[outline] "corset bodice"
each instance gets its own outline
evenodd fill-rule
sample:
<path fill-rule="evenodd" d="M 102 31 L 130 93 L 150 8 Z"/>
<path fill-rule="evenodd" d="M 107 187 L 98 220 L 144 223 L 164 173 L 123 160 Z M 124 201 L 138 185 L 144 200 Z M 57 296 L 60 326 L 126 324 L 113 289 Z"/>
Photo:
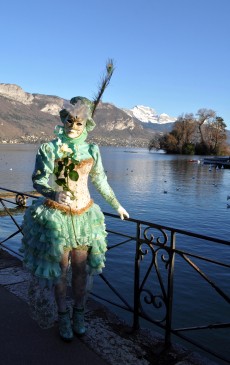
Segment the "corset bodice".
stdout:
<path fill-rule="evenodd" d="M 70 179 L 68 179 L 68 185 L 70 190 L 74 193 L 74 197 L 75 197 L 71 202 L 70 206 L 74 209 L 82 209 L 86 207 L 89 203 L 91 198 L 90 197 L 90 193 L 88 187 L 88 177 L 90 172 L 93 165 L 93 160 L 92 158 L 81 161 L 78 165 L 77 163 L 74 168 L 74 169 L 78 174 L 78 180 L 74 181 Z M 55 189 L 59 191 L 63 189 L 59 186 L 58 185 Z M 63 172 L 60 176 L 60 178 L 64 178 Z M 55 164 L 57 164 L 59 160 L 55 160 Z"/>

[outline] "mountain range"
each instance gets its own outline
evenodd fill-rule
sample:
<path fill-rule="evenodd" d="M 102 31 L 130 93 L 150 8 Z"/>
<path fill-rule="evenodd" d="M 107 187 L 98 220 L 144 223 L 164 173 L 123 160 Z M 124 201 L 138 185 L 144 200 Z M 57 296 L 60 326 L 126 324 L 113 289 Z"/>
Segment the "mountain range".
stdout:
<path fill-rule="evenodd" d="M 162 124 L 173 123 L 175 122 L 177 118 L 170 117 L 168 114 L 163 113 L 159 115 L 155 110 L 155 109 L 145 106 L 141 105 L 137 105 L 139 106 L 136 106 L 132 109 L 123 109 L 127 114 L 138 119 L 140 121 L 144 123 L 151 123 Z"/>
<path fill-rule="evenodd" d="M 31 143 L 45 141 L 54 138 L 53 131 L 55 126 L 61 123 L 59 116 L 59 112 L 62 108 L 66 100 L 57 96 L 27 93 L 19 85 L 0 83 L 0 143 Z M 94 116 L 96 127 L 89 135 L 88 140 L 98 143 L 100 145 L 107 145 L 135 147 L 147 147 L 150 140 L 156 133 L 170 131 L 176 119 L 165 114 L 158 115 L 155 110 L 149 107 L 140 105 L 129 110 L 117 108 L 114 104 L 100 102 Z"/>

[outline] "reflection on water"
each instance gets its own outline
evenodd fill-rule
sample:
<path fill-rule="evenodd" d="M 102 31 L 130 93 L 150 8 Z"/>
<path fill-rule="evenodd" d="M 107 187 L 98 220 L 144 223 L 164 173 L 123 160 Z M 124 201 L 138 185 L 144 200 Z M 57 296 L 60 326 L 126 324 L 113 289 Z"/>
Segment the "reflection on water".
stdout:
<path fill-rule="evenodd" d="M 128 209 L 132 217 L 187 230 L 199 233 L 208 234 L 228 239 L 228 223 L 230 211 L 227 208 L 227 196 L 230 191 L 228 182 L 230 175 L 230 170 L 215 170 L 209 171 L 209 166 L 196 163 L 197 162 L 189 162 L 189 157 L 185 156 L 175 156 L 162 154 L 150 153 L 145 150 L 137 150 L 139 153 L 125 153 L 121 148 L 116 151 L 104 147 L 101 149 L 109 180 L 122 204 Z M 101 201 L 106 211 L 108 206 Z"/>

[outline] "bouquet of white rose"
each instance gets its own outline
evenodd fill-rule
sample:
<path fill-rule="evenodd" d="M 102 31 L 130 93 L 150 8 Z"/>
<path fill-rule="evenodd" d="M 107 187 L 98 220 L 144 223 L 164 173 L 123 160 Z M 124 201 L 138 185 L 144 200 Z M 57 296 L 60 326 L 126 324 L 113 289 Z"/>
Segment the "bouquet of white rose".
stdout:
<path fill-rule="evenodd" d="M 74 193 L 69 187 L 69 179 L 73 181 L 77 181 L 79 177 L 79 176 L 78 172 L 74 170 L 75 166 L 75 165 L 80 164 L 78 160 L 74 159 L 74 153 L 71 148 L 69 148 L 67 144 L 63 143 L 60 147 L 58 151 L 62 153 L 62 159 L 60 159 L 54 169 L 54 173 L 56 177 L 56 181 L 55 179 L 56 184 L 62 187 L 64 191 L 69 191 L 72 195 L 71 199 L 73 200 L 75 198 Z"/>

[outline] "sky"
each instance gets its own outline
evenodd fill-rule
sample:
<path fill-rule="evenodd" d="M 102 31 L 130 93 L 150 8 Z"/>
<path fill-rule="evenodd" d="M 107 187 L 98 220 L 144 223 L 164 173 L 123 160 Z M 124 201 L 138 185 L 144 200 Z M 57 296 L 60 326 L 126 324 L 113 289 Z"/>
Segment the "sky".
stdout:
<path fill-rule="evenodd" d="M 155 109 L 158 114 L 166 113 L 175 118 L 186 113 L 195 113 L 201 108 L 213 109 L 223 119 L 230 130 L 230 0 L 86 0 L 82 1 L 72 0 L 41 0 L 37 1 L 25 0 L 1 1 L 0 8 L 0 83 L 16 84 L 26 92 L 57 96 L 67 99 L 79 95 L 92 99 L 97 92 L 99 83 L 105 69 L 106 62 L 110 57 L 114 60 L 115 70 L 109 86 L 104 93 L 102 101 L 112 103 L 117 107 L 130 109 L 137 105 L 143 105 Z"/>

